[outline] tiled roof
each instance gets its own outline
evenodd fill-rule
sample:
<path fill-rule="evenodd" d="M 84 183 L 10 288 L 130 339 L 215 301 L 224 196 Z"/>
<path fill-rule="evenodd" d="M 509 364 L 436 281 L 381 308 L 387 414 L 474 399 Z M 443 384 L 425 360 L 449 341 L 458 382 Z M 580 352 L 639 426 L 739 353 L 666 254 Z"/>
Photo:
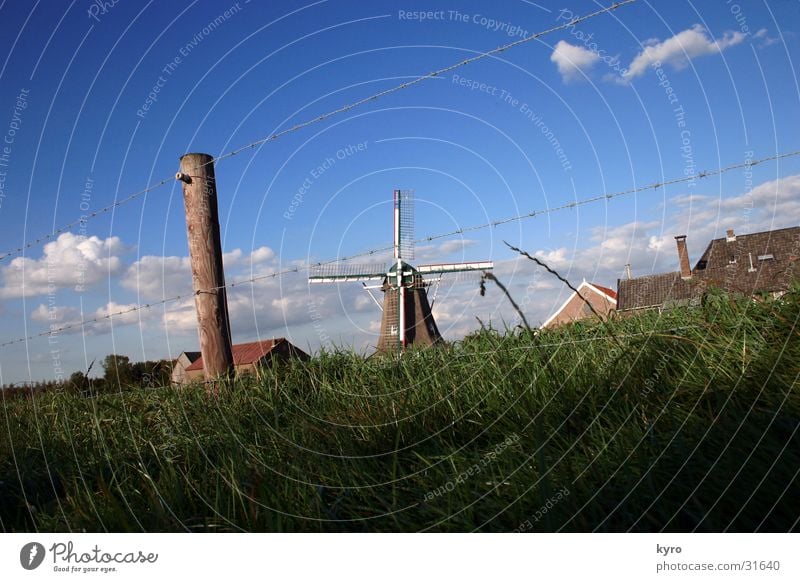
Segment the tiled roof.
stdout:
<path fill-rule="evenodd" d="M 617 308 L 620 311 L 628 309 L 639 309 L 660 306 L 669 301 L 686 301 L 695 297 L 703 290 L 696 278 L 683 280 L 678 271 L 669 273 L 659 274 L 629 279 L 623 279 L 619 281 L 619 294 Z"/>
<path fill-rule="evenodd" d="M 600 290 L 607 295 L 615 300 L 617 299 L 617 292 L 609 288 L 593 283 L 591 283 L 592 286 Z"/>
<path fill-rule="evenodd" d="M 686 301 L 700 296 L 706 287 L 718 287 L 729 292 L 751 295 L 762 292 L 786 291 L 793 280 L 800 279 L 800 226 L 737 236 L 729 241 L 727 237 L 712 240 L 692 271 L 691 279 L 682 279 L 679 272 L 665 273 L 618 281 L 618 310 L 641 309 L 660 306 L 669 301 Z"/>
<path fill-rule="evenodd" d="M 232 345 L 234 365 L 236 366 L 250 364 L 257 362 L 266 355 L 277 345 L 281 342 L 285 341 L 285 338 L 276 338 L 271 340 L 266 340 L 234 345 Z M 185 369 L 187 371 L 194 371 L 203 370 L 203 361 L 202 356 Z"/>
<path fill-rule="evenodd" d="M 712 240 L 698 262 L 693 273 L 708 283 L 728 291 L 748 294 L 786 290 L 793 279 L 800 277 L 800 265 L 796 264 L 800 255 L 800 226 L 776 230 L 735 236 L 735 240 L 728 241 L 726 237 Z"/>

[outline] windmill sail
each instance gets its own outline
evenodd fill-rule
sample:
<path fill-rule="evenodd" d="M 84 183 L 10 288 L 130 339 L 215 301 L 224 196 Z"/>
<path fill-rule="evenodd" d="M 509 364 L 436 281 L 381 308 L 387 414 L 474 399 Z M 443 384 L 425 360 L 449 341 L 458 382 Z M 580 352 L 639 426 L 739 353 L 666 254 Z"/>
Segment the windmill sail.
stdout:
<path fill-rule="evenodd" d="M 414 258 L 414 253 L 415 247 L 414 240 L 415 236 L 414 199 L 413 190 L 395 190 L 394 194 L 395 202 L 395 258 L 409 260 Z"/>
<path fill-rule="evenodd" d="M 384 265 L 378 264 L 338 264 L 334 263 L 311 267 L 311 272 L 308 278 L 310 283 L 331 283 L 361 281 L 382 280 L 386 277 L 386 269 Z"/>
<path fill-rule="evenodd" d="M 421 274 L 437 274 L 461 272 L 493 270 L 493 261 L 484 261 L 482 262 L 443 263 L 439 264 L 419 265 L 416 270 Z"/>

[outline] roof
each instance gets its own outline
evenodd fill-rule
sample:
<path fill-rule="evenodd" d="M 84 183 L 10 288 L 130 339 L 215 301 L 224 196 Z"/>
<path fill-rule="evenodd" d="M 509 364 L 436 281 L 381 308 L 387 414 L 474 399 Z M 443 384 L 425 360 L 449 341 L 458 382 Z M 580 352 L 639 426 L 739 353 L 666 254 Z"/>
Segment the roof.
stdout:
<path fill-rule="evenodd" d="M 707 286 L 719 287 L 725 291 L 750 295 L 763 292 L 786 291 L 793 280 L 800 278 L 800 265 L 796 265 L 800 255 L 800 226 L 715 239 L 711 241 L 693 269 L 691 279 L 682 279 L 679 272 L 665 273 L 618 281 L 618 311 L 659 307 L 670 301 L 685 301 L 700 297 Z"/>
<path fill-rule="evenodd" d="M 201 352 L 197 351 L 184 351 L 183 353 L 179 355 L 180 358 L 180 355 L 185 355 L 187 359 L 191 362 L 195 362 L 200 356 L 201 358 Z"/>
<path fill-rule="evenodd" d="M 800 226 L 776 230 L 735 236 L 729 241 L 727 237 L 712 240 L 698 261 L 693 273 L 707 282 L 728 291 L 749 294 L 763 292 L 786 291 L 793 278 L 800 276 L 800 268 L 794 266 L 800 256 Z"/>
<path fill-rule="evenodd" d="M 276 338 L 269 340 L 257 341 L 248 343 L 238 344 L 232 346 L 234 366 L 252 364 L 257 362 L 267 355 L 279 344 L 286 341 L 285 338 Z M 186 371 L 198 371 L 204 369 L 202 355 L 187 368 Z"/>
<path fill-rule="evenodd" d="M 613 302 L 616 307 L 617 300 L 617 293 L 606 287 L 592 283 L 589 283 L 584 280 L 577 288 L 579 292 L 587 288 L 599 294 L 604 295 Z M 558 317 L 558 316 L 577 295 L 575 292 L 572 292 L 567 299 L 541 326 L 542 328 L 546 327 L 554 320 Z"/>
<path fill-rule="evenodd" d="M 690 300 L 702 292 L 702 287 L 697 279 L 681 279 L 680 272 L 673 272 L 619 280 L 619 292 L 617 308 L 620 311 L 630 309 L 638 309 L 658 307 L 669 301 L 679 301 Z"/>
<path fill-rule="evenodd" d="M 590 285 L 601 291 L 610 297 L 615 300 L 617 299 L 617 292 L 609 288 L 593 283 L 590 284 Z"/>

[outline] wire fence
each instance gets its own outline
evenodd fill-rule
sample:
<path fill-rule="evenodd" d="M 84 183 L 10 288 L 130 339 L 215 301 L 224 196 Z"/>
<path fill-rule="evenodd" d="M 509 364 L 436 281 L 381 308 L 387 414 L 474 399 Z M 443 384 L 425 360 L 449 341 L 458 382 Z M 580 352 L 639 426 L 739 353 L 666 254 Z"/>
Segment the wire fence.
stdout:
<path fill-rule="evenodd" d="M 195 170 L 205 166 L 234 156 L 303 129 L 347 112 L 392 94 L 412 87 L 425 81 L 442 75 L 451 71 L 508 50 L 516 46 L 530 42 L 539 38 L 615 10 L 627 4 L 630 4 L 638 0 L 624 0 L 586 15 L 577 17 L 567 22 L 550 28 L 463 60 L 446 67 L 438 69 L 386 90 L 379 92 L 264 137 L 258 139 L 214 158 L 194 168 Z M 83 224 L 89 220 L 135 200 L 152 191 L 161 187 L 175 180 L 174 175 L 159 180 L 146 188 L 128 195 L 121 199 L 40 236 L 29 242 L 0 254 L 0 262 L 5 260 L 43 242 L 50 240 L 78 225 Z"/>
<path fill-rule="evenodd" d="M 1 348 L 97 323 L 139 311 L 149 309 L 196 295 L 205 292 L 213 292 L 223 289 L 230 289 L 271 279 L 275 279 L 288 275 L 313 270 L 317 270 L 327 265 L 349 261 L 359 258 L 374 256 L 393 249 L 392 245 L 381 247 L 323 261 L 301 263 L 292 267 L 237 280 L 211 289 L 198 290 L 191 294 L 181 294 L 88 319 L 53 327 L 48 330 L 0 343 Z M 781 159 L 800 155 L 800 150 L 791 152 L 773 155 L 758 159 L 730 165 L 717 169 L 704 171 L 695 176 L 677 178 L 651 183 L 645 186 L 598 195 L 561 205 L 538 210 L 447 232 L 420 238 L 415 242 L 425 242 L 504 225 L 510 223 L 603 201 L 612 200 L 616 198 L 642 192 L 655 191 L 663 187 L 688 181 L 697 178 L 701 179 L 722 174 L 739 168 L 748 167 L 768 161 Z"/>

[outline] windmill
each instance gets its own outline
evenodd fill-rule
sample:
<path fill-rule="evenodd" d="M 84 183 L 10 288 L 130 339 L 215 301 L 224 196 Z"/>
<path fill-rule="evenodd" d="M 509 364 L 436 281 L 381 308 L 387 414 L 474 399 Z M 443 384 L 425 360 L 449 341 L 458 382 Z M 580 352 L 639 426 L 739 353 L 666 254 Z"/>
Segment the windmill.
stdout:
<path fill-rule="evenodd" d="M 411 345 L 433 345 L 443 340 L 430 310 L 435 297 L 429 303 L 428 290 L 432 285 L 438 285 L 443 275 L 450 273 L 491 270 L 494 266 L 492 261 L 420 265 L 415 268 L 406 261 L 414 259 L 414 216 L 413 195 L 411 191 L 394 190 L 394 260 L 387 269 L 380 265 L 328 265 L 319 267 L 309 278 L 309 283 L 328 283 L 361 282 L 364 288 L 382 311 L 381 330 L 377 349 L 379 353 L 396 353 Z M 372 289 L 380 289 L 384 294 L 383 305 L 372 294 Z M 367 285 L 371 281 L 383 281 L 379 284 Z"/>

